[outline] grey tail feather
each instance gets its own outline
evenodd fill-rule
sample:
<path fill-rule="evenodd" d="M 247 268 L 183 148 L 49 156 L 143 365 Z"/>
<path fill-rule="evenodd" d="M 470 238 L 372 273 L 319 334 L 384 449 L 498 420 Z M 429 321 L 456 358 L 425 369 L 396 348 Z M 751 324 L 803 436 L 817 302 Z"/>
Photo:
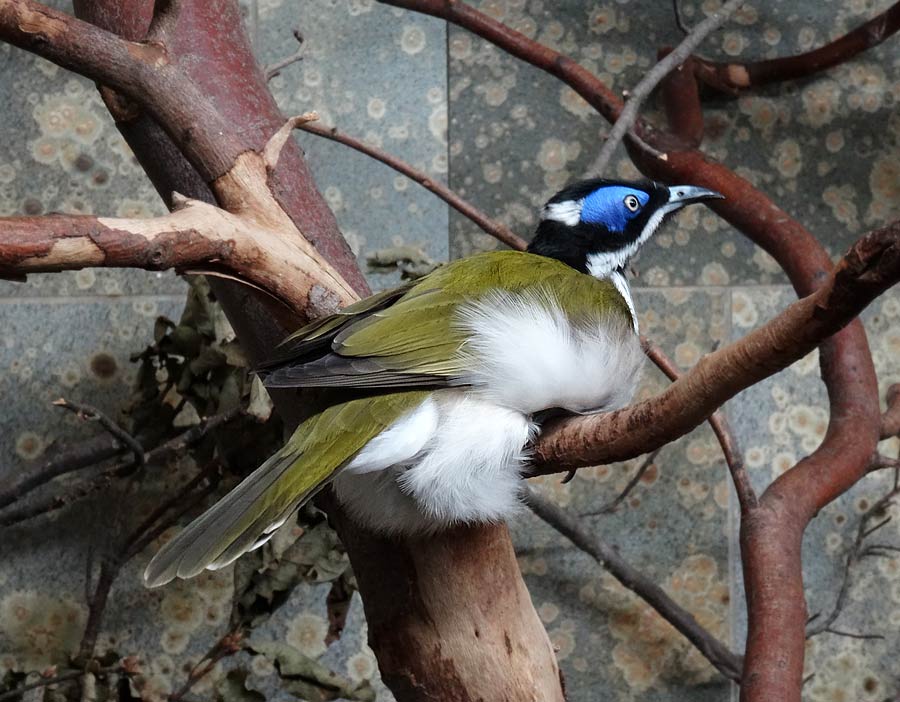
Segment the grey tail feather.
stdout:
<path fill-rule="evenodd" d="M 265 462 L 223 498 L 180 532 L 155 555 L 144 572 L 144 582 L 149 587 L 162 586 L 176 577 L 187 578 L 194 577 L 205 569 L 215 569 L 223 567 L 254 547 L 263 535 L 273 530 L 287 519 L 294 510 L 320 486 L 285 505 L 280 506 L 271 501 L 269 509 L 264 509 L 258 517 L 245 526 L 240 526 L 249 509 L 258 504 L 290 467 L 300 458 L 300 454 L 287 453 L 282 449 Z M 230 532 L 236 532 L 230 538 L 226 537 Z"/>

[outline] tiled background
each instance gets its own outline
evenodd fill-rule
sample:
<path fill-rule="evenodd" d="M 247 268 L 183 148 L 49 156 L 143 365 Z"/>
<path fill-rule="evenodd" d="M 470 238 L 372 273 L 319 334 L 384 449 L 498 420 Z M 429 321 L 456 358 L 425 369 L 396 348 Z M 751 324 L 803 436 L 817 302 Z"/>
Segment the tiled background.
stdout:
<path fill-rule="evenodd" d="M 607 127 L 571 91 L 460 30 L 366 0 L 247 0 L 247 19 L 261 60 L 269 62 L 296 50 L 291 28 L 302 28 L 304 58 L 271 82 L 286 114 L 317 108 L 324 122 L 382 146 L 453 187 L 525 236 L 533 228 L 535 208 L 557 187 L 585 172 Z M 900 52 L 892 42 L 813 80 L 781 85 L 707 107 L 707 150 L 772 195 L 838 254 L 863 231 L 897 216 L 900 206 L 900 117 Z M 185 285 L 173 276 L 138 272 L 84 271 L 31 277 L 26 284 L 0 283 L 0 392 L 5 401 L 0 438 L 0 482 L 29 470 L 52 443 L 83 435 L 84 428 L 48 405 L 60 394 L 117 412 L 134 376 L 128 356 L 148 343 L 156 314 L 177 315 Z M 538 611 L 556 644 L 572 701 L 727 699 L 734 693 L 687 644 L 597 566 L 528 514 L 512 525 L 521 560 Z M 141 216 L 162 211 L 156 197 L 112 125 L 92 85 L 25 53 L 0 44 L 0 215 L 62 211 Z M 717 634 L 740 649 L 744 630 L 731 489 L 712 433 L 704 427 L 665 449 L 620 512 L 588 520 Z M 635 265 L 642 327 L 685 368 L 718 344 L 740 336 L 787 304 L 792 294 L 772 261 L 707 210 L 693 207 L 649 244 Z M 3 532 L 0 549 L 0 669 L 38 667 L 61 659 L 81 634 L 83 565 L 89 543 L 103 544 L 105 497 Z M 303 134 L 301 139 L 322 190 L 360 259 L 373 250 L 401 243 L 421 245 L 436 260 L 494 246 L 494 242 L 424 191 L 357 153 Z M 642 0 L 592 1 L 486 0 L 474 4 L 520 30 L 575 57 L 620 91 L 637 82 L 660 46 L 679 40 L 669 3 Z M 807 700 L 882 700 L 900 691 L 895 661 L 900 650 L 900 562 L 881 558 L 860 564 L 840 630 L 887 636 L 874 642 L 823 634 L 809 643 Z M 105 630 L 120 650 L 142 650 L 160 691 L 183 679 L 182 667 L 220 632 L 229 593 L 228 573 L 148 593 L 139 585 L 137 562 L 120 577 Z M 819 443 L 827 417 L 815 354 L 729 403 L 728 410 L 757 487 Z M 790 54 L 828 41 L 884 8 L 887 1 L 850 0 L 826 4 L 750 2 L 703 46 L 707 56 L 748 59 Z M 302 586 L 263 633 L 286 640 L 356 681 L 376 676 L 357 599 L 342 639 L 326 648 L 325 586 Z M 819 516 L 806 537 L 805 562 L 811 612 L 829 610 L 859 514 L 886 486 L 873 476 Z M 581 471 L 568 487 L 549 477 L 540 487 L 573 510 L 587 512 L 616 495 L 639 462 Z M 882 385 L 900 381 L 900 293 L 873 304 L 865 319 Z M 689 25 L 718 3 L 684 0 L 681 7 Z M 272 668 L 257 656 L 253 679 L 263 685 Z M 900 545 L 900 526 L 888 525 L 880 539 Z M 651 370 L 642 393 L 653 393 L 665 382 Z M 635 173 L 621 153 L 612 168 L 623 177 Z M 373 288 L 389 286 L 396 277 L 373 272 Z"/>

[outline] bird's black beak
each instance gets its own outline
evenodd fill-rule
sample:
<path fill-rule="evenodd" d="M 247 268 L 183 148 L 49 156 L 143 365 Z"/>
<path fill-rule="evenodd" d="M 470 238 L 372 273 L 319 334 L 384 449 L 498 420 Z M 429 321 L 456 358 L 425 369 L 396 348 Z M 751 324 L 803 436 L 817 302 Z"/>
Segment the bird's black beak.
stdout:
<path fill-rule="evenodd" d="M 668 202 L 670 205 L 674 205 L 678 208 L 695 203 L 715 199 L 725 199 L 724 196 L 717 192 L 699 187 L 687 185 L 677 185 L 669 187 L 670 196 Z"/>

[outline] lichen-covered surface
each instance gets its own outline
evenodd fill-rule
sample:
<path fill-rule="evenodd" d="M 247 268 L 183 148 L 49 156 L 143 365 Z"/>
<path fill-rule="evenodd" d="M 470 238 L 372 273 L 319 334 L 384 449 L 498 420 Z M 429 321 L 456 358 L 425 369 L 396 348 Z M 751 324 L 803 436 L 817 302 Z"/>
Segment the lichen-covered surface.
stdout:
<path fill-rule="evenodd" d="M 286 114 L 318 109 L 322 123 L 379 145 L 453 187 L 525 236 L 532 229 L 536 205 L 563 183 L 582 174 L 596 156 L 606 126 L 569 89 L 457 29 L 365 0 L 248 0 L 246 17 L 260 58 L 269 63 L 296 50 L 292 27 L 302 28 L 304 60 L 285 68 L 270 84 Z M 890 43 L 824 75 L 707 106 L 707 149 L 778 199 L 836 254 L 865 230 L 896 216 L 900 207 L 896 102 L 900 89 L 898 44 Z M 49 404 L 59 396 L 91 403 L 118 417 L 138 371 L 128 358 L 152 341 L 156 315 L 178 316 L 186 286 L 174 276 L 131 271 L 83 271 L 31 277 L 27 284 L 0 282 L 0 488 L 39 465 L 57 445 L 97 430 Z M 677 633 L 593 562 L 528 513 L 511 525 L 526 581 L 556 647 L 572 702 L 730 699 L 734 692 Z M 0 215 L 62 211 L 142 216 L 162 212 L 158 199 L 113 127 L 92 85 L 25 53 L 0 44 Z M 719 450 L 707 426 L 663 450 L 616 513 L 584 519 L 713 632 L 739 650 L 745 628 L 731 489 Z M 120 482 L 80 503 L 2 531 L 0 544 L 0 674 L 63 664 L 77 646 L 85 620 L 84 562 L 102 555 L 125 518 L 133 524 L 195 469 L 190 464 L 159 478 Z M 772 261 L 708 211 L 692 207 L 652 242 L 636 263 L 641 328 L 686 369 L 712 348 L 748 332 L 787 304 L 793 295 Z M 414 245 L 436 260 L 494 246 L 494 242 L 422 189 L 345 147 L 300 135 L 318 183 L 363 265 L 366 255 L 389 246 Z M 138 576 L 155 545 L 123 570 L 113 591 L 98 649 L 141 654 L 144 700 L 161 700 L 224 630 L 233 591 L 231 570 L 149 592 Z M 679 40 L 669 3 L 491 0 L 474 4 L 523 32 L 570 54 L 620 91 L 635 83 L 661 46 Z M 807 700 L 884 700 L 900 690 L 894 665 L 900 644 L 900 559 L 867 557 L 853 571 L 848 604 L 833 628 L 856 634 L 884 634 L 883 642 L 822 634 L 809 643 Z M 330 637 L 326 600 L 345 564 L 322 555 L 321 532 L 311 529 L 297 557 L 309 576 L 253 635 L 259 651 L 275 640 L 320 663 L 356 685 L 370 682 L 380 702 L 392 699 L 378 679 L 356 595 L 341 637 Z M 758 489 L 819 444 L 828 417 L 815 354 L 729 403 L 728 411 Z M 710 57 L 746 59 L 790 54 L 818 45 L 878 12 L 886 3 L 846 1 L 832 7 L 811 3 L 750 3 L 703 47 Z M 860 516 L 887 488 L 887 477 L 872 476 L 822 513 L 809 530 L 804 552 L 811 612 L 830 612 Z M 555 476 L 538 481 L 539 489 L 578 513 L 594 512 L 615 497 L 642 461 L 582 471 L 566 486 Z M 271 700 L 293 698 L 279 687 L 270 655 L 244 653 L 223 662 L 194 691 L 199 699 L 256 699 L 226 671 L 240 667 Z M 873 305 L 865 319 L 882 387 L 900 381 L 900 295 L 894 293 Z M 681 2 L 686 21 L 692 25 L 716 2 Z M 880 543 L 900 545 L 900 532 L 893 521 L 872 536 Z M 657 392 L 666 381 L 649 369 L 641 394 Z M 397 273 L 371 273 L 374 289 L 395 283 Z M 623 177 L 634 173 L 620 153 L 612 170 Z M 896 441 L 882 448 L 896 456 Z"/>

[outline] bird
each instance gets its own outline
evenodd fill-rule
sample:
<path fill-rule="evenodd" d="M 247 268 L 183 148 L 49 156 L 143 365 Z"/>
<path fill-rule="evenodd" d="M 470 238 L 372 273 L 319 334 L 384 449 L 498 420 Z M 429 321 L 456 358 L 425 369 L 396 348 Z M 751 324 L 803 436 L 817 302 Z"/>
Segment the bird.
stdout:
<path fill-rule="evenodd" d="M 616 410 L 628 404 L 639 382 L 644 357 L 638 334 L 638 318 L 625 274 L 627 262 L 671 214 L 687 205 L 723 197 L 703 187 L 594 178 L 573 183 L 550 198 L 541 210 L 536 232 L 526 251 L 505 250 L 480 253 L 444 265 L 421 278 L 371 296 L 299 329 L 280 344 L 272 358 L 256 369 L 268 388 L 330 388 L 353 392 L 352 398 L 334 403 L 301 423 L 285 445 L 225 496 L 163 546 L 146 567 L 144 582 L 151 587 L 223 567 L 266 541 L 308 500 L 329 483 L 353 520 L 365 528 L 386 535 L 428 535 L 457 524 L 498 522 L 514 515 L 521 505 L 522 473 L 528 461 L 528 446 L 540 432 L 540 419 L 554 413 L 586 414 Z"/>

